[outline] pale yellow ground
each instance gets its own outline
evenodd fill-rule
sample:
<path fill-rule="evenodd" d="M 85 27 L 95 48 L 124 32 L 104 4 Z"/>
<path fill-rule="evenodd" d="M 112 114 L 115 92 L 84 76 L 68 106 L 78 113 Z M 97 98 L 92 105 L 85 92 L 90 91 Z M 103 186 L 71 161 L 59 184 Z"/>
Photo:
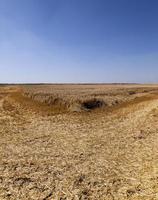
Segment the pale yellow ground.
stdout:
<path fill-rule="evenodd" d="M 130 103 L 115 110 L 111 111 L 80 113 L 72 113 L 52 115 L 40 114 L 20 105 L 19 103 L 10 98 L 7 94 L 2 94 L 0 100 L 0 199 L 5 200 L 84 200 L 158 200 L 158 100 L 155 95 L 151 99 Z"/>

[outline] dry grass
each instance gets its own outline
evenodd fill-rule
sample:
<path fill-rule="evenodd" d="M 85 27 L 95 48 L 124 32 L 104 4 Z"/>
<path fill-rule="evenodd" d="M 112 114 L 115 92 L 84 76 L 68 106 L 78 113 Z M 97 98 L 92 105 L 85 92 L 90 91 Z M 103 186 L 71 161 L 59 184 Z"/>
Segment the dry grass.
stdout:
<path fill-rule="evenodd" d="M 27 97 L 37 103 L 41 103 L 49 106 L 53 106 L 55 111 L 77 111 L 92 110 L 96 108 L 100 108 L 108 106 L 112 106 L 135 99 L 137 97 L 144 96 L 150 92 L 157 91 L 157 88 L 153 87 L 144 86 L 144 87 L 136 85 L 99 85 L 45 85 L 41 86 L 40 84 L 35 86 L 27 86 L 23 87 L 23 97 Z"/>
<path fill-rule="evenodd" d="M 46 86 L 25 86 L 9 88 L 0 87 L 0 132 L 1 136 L 0 145 L 0 199 L 11 200 L 84 200 L 147 200 L 158 199 L 158 185 L 157 181 L 158 169 L 158 149 L 157 144 L 158 138 L 157 134 L 158 130 L 158 109 L 157 86 L 122 85 L 48 85 Z M 71 108 L 72 105 L 80 106 L 73 113 Z M 54 101 L 57 97 L 61 101 Z"/>

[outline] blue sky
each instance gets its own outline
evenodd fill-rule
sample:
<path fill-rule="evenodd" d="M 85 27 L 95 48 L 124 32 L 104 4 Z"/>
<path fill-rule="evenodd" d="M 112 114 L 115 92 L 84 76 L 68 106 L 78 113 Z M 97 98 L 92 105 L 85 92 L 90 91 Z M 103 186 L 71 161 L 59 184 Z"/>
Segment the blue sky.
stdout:
<path fill-rule="evenodd" d="M 153 83 L 158 82 L 158 27 L 157 23 L 158 19 L 158 0 L 0 0 L 0 82 L 50 82 L 54 83 L 67 82 L 132 82 Z"/>

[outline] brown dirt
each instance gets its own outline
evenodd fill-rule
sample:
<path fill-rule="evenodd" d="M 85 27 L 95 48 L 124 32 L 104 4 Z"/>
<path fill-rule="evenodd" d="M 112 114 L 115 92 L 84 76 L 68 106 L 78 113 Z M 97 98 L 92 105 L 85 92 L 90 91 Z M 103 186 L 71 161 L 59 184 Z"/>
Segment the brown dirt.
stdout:
<path fill-rule="evenodd" d="M 122 97 L 127 99 L 121 103 L 106 107 L 105 109 L 97 109 L 90 112 L 62 112 L 53 114 L 53 105 L 49 106 L 22 96 L 20 88 L 9 90 L 6 88 L 0 89 L 0 133 L 1 137 L 0 144 L 0 199 L 5 200 L 83 200 L 158 200 L 158 144 L 158 98 L 155 87 L 154 92 L 152 87 L 142 95 L 139 89 L 135 88 L 135 94 L 129 94 L 129 87 L 124 87 L 123 91 L 127 93 Z M 135 98 L 125 97 L 128 96 L 136 95 Z"/>

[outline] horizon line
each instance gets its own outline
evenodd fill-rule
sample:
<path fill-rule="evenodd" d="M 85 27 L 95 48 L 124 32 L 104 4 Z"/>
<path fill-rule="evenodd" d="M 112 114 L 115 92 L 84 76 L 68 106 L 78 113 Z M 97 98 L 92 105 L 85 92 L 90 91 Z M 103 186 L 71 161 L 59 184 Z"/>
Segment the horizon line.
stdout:
<path fill-rule="evenodd" d="M 51 82 L 27 82 L 29 83 L 25 82 L 19 82 L 21 83 L 15 82 L 10 82 L 12 83 L 7 82 L 5 83 L 0 83 L 0 85 L 135 85 L 139 84 L 137 85 L 149 84 L 153 85 L 154 84 L 158 84 L 158 83 L 143 83 L 129 82 L 131 83 L 127 82 L 93 82 L 95 83 L 89 82 L 81 82 L 77 83 L 73 82 L 57 82 L 59 83 Z"/>

